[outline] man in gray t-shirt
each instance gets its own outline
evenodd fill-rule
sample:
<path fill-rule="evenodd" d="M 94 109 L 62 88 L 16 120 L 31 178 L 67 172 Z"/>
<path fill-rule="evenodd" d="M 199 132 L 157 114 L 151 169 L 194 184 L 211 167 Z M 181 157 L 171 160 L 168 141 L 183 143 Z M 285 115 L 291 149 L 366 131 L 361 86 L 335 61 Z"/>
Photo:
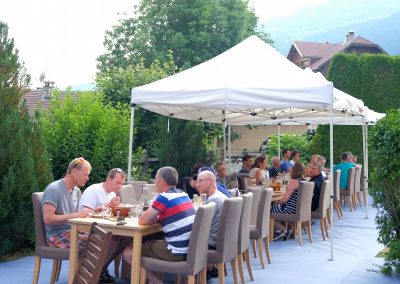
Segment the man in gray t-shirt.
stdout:
<path fill-rule="evenodd" d="M 86 208 L 78 212 L 78 205 L 81 194 L 79 187 L 84 186 L 89 179 L 89 175 L 91 170 L 91 164 L 82 157 L 73 160 L 69 165 L 65 177 L 48 185 L 44 192 L 42 199 L 43 220 L 45 225 L 46 235 L 47 242 L 49 246 L 64 248 L 69 248 L 70 244 L 70 226 L 67 221 L 68 219 L 75 218 L 82 218 L 87 217 L 91 210 Z M 80 236 L 80 246 L 85 247 L 84 236 Z"/>
<path fill-rule="evenodd" d="M 216 204 L 216 208 L 215 212 L 211 226 L 209 241 L 209 249 L 215 249 L 217 240 L 218 231 L 221 215 L 222 206 L 225 199 L 229 198 L 217 189 L 216 178 L 214 174 L 210 171 L 206 170 L 199 173 L 197 178 L 196 189 L 200 194 L 204 193 L 207 195 L 207 199 L 206 203 L 214 202 Z"/>

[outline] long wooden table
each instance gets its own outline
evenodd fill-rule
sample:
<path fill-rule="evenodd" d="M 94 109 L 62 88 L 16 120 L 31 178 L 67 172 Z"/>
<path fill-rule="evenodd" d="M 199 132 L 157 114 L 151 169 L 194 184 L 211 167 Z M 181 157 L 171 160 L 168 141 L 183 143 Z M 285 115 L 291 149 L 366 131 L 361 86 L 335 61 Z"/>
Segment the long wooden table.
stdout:
<path fill-rule="evenodd" d="M 115 235 L 128 236 L 133 237 L 133 249 L 131 273 L 131 283 L 138 284 L 140 277 L 140 265 L 141 253 L 142 237 L 154 233 L 159 232 L 163 229 L 159 223 L 152 225 L 138 225 L 137 222 L 133 222 L 130 218 L 126 218 L 127 225 L 116 225 L 117 221 L 106 220 L 99 218 L 76 218 L 67 220 L 71 225 L 71 241 L 69 261 L 69 266 L 68 283 L 71 284 L 77 272 L 79 263 L 78 256 L 78 232 L 88 232 L 92 223 L 95 222 L 106 231 L 111 231 Z"/>

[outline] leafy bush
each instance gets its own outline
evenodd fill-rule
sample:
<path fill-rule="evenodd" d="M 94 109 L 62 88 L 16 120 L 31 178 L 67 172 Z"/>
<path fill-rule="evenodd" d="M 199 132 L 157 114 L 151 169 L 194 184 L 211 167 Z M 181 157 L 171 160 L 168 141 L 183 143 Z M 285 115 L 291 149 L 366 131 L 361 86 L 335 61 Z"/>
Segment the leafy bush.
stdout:
<path fill-rule="evenodd" d="M 46 113 L 42 120 L 46 144 L 50 155 L 53 168 L 53 174 L 56 179 L 60 178 L 65 174 L 68 164 L 73 158 L 81 156 L 88 160 L 91 164 L 93 168 L 88 185 L 102 181 L 109 169 L 115 167 L 126 168 L 128 155 L 130 114 L 130 110 L 127 104 L 117 104 L 113 108 L 110 103 L 105 103 L 102 95 L 91 92 L 81 93 L 75 100 L 71 95 L 67 95 L 64 101 L 61 103 L 60 98 L 60 94 L 56 94 L 54 99 L 51 103 L 50 111 Z"/>
<path fill-rule="evenodd" d="M 299 151 L 300 155 L 300 160 L 303 164 L 308 162 L 311 156 L 308 148 L 309 142 L 305 134 L 283 134 L 280 138 L 280 147 L 281 151 L 286 148 L 291 150 L 295 150 Z M 278 140 L 276 135 L 269 137 L 267 145 L 268 164 L 270 164 L 272 156 L 277 156 L 278 152 Z M 278 157 L 282 158 L 281 152 Z"/>
<path fill-rule="evenodd" d="M 385 274 L 389 274 L 394 270 L 400 273 L 400 170 L 400 109 L 389 111 L 386 117 L 380 120 L 376 125 L 370 135 L 371 148 L 370 146 L 371 160 L 371 184 L 370 193 L 373 198 L 373 204 L 378 210 L 376 221 L 379 231 L 379 236 L 378 241 L 388 247 L 389 251 L 385 257 L 385 262 L 382 270 Z"/>

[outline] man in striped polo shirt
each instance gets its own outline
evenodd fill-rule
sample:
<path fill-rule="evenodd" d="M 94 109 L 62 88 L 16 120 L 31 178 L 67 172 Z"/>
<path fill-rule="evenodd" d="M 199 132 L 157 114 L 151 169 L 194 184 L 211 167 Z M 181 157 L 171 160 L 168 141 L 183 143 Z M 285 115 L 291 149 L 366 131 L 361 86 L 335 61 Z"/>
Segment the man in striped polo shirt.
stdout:
<path fill-rule="evenodd" d="M 191 231 L 195 216 L 195 210 L 191 201 L 186 193 L 176 188 L 178 180 L 178 172 L 172 167 L 163 167 L 158 170 L 156 176 L 156 188 L 159 195 L 148 210 L 139 218 L 139 224 L 143 225 L 148 224 L 153 224 L 160 220 L 165 235 L 165 239 L 161 240 L 145 242 L 142 246 L 142 256 L 150 257 L 163 260 L 172 261 L 182 261 L 186 259 Z M 162 283 L 162 281 L 154 274 L 147 270 L 147 277 L 151 283 Z M 125 260 L 131 264 L 132 256 L 132 247 L 125 249 L 124 256 Z"/>

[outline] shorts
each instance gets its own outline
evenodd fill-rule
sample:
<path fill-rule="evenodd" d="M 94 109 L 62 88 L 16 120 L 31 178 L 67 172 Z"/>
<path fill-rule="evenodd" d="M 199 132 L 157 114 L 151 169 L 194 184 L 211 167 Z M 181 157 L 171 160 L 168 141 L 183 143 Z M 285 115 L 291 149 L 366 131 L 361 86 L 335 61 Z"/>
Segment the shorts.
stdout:
<path fill-rule="evenodd" d="M 47 239 L 47 243 L 49 247 L 66 248 L 70 248 L 71 231 L 67 231 L 58 235 L 51 237 Z M 88 238 L 88 233 L 79 233 L 78 238 L 79 246 L 79 250 L 83 251 L 86 247 L 87 242 Z"/>
<path fill-rule="evenodd" d="M 154 241 L 148 241 L 144 244 L 142 246 L 142 256 L 147 257 L 149 257 L 172 262 L 185 261 L 187 255 L 176 255 L 172 254 L 171 250 L 168 250 L 167 246 L 167 242 L 164 240 L 156 240 Z"/>

